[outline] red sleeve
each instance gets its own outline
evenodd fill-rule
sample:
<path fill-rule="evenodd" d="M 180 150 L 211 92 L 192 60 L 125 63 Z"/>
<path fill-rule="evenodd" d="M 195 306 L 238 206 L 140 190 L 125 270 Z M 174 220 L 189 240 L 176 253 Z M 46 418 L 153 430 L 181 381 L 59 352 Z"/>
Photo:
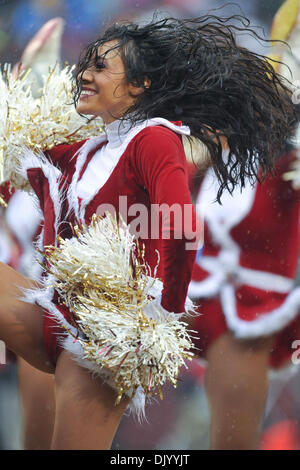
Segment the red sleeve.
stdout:
<path fill-rule="evenodd" d="M 177 313 L 183 312 L 188 287 L 190 280 L 197 247 L 196 238 L 196 216 L 192 203 L 189 189 L 185 155 L 180 137 L 168 129 L 161 127 L 152 127 L 143 131 L 138 140 L 136 148 L 136 165 L 139 178 L 149 194 L 151 204 L 165 204 L 169 207 L 176 203 L 176 216 L 162 213 L 161 217 L 162 231 L 162 249 L 160 255 L 162 259 L 164 287 L 162 298 L 162 305 L 166 310 Z M 193 249 L 188 249 L 187 244 L 193 245 Z M 163 236 L 170 233 L 169 239 Z M 199 240 L 199 231 L 197 235 Z"/>

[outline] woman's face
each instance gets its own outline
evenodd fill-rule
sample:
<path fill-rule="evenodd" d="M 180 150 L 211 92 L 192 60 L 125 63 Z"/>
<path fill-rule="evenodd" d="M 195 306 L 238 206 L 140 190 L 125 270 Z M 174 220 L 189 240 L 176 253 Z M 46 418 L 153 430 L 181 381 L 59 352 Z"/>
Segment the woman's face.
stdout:
<path fill-rule="evenodd" d="M 143 90 L 142 88 L 137 88 L 127 82 L 125 74 L 125 70 L 123 62 L 121 58 L 119 48 L 112 50 L 105 54 L 105 52 L 118 44 L 118 41 L 114 40 L 103 44 L 99 47 L 97 61 L 92 63 L 88 69 L 83 72 L 82 77 L 82 89 L 78 103 L 76 108 L 78 113 L 99 116 L 103 119 L 104 123 L 108 124 L 123 116 L 129 108 L 133 105 L 136 98 Z"/>

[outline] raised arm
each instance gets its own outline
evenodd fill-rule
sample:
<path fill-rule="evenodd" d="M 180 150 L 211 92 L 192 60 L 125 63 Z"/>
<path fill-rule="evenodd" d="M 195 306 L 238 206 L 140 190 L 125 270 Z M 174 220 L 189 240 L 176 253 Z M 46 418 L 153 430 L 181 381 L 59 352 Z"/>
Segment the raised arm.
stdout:
<path fill-rule="evenodd" d="M 160 210 L 162 244 L 161 261 L 163 269 L 164 288 L 162 298 L 162 305 L 166 310 L 177 313 L 183 312 L 187 290 L 198 244 L 201 235 L 199 226 L 196 222 L 196 217 L 189 192 L 185 156 L 180 137 L 171 131 L 161 127 L 153 127 L 147 129 L 139 140 L 137 147 L 136 162 L 140 178 L 149 195 L 152 208 L 156 211 Z"/>

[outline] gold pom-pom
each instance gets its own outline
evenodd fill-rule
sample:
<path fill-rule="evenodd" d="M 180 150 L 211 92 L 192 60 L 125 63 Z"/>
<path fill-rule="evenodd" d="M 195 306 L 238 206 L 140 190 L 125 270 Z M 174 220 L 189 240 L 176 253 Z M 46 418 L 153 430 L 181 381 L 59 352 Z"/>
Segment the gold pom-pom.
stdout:
<path fill-rule="evenodd" d="M 94 217 L 89 227 L 76 228 L 76 237 L 69 240 L 58 240 L 58 247 L 47 247 L 46 256 L 54 286 L 63 302 L 73 313 L 79 333 L 75 339 L 81 343 L 83 351 L 83 359 L 88 359 L 98 366 L 100 375 L 110 373 L 110 378 L 118 390 L 118 403 L 124 393 L 133 397 L 138 387 L 143 387 L 146 396 L 157 391 L 161 396 L 161 387 L 168 379 L 175 387 L 180 367 L 194 355 L 189 351 L 193 345 L 185 324 L 176 314 L 168 312 L 161 307 L 157 292 L 161 294 L 162 284 L 158 279 L 153 278 L 144 260 L 143 250 L 138 250 L 137 245 L 126 224 L 108 214 L 103 218 Z"/>
<path fill-rule="evenodd" d="M 0 114 L 0 184 L 8 180 L 17 189 L 30 189 L 29 184 L 18 171 L 22 160 L 23 148 L 26 147 L 36 152 L 48 150 L 61 143 L 71 143 L 85 139 L 103 132 L 102 121 L 98 119 L 86 119 L 77 113 L 72 102 L 72 67 L 67 66 L 62 70 L 57 66 L 49 70 L 49 74 L 43 77 L 43 85 L 38 98 L 34 98 L 31 90 L 30 79 L 30 71 L 23 73 L 16 79 L 11 73 L 10 66 L 6 65 L 0 76 L 0 99 L 1 103 Z"/>

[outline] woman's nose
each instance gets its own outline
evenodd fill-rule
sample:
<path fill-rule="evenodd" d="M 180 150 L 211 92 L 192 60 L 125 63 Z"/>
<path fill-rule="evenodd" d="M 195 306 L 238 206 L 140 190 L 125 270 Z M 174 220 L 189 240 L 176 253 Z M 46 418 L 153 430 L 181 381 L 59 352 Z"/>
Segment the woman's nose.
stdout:
<path fill-rule="evenodd" d="M 87 70 L 86 68 L 82 74 L 81 79 L 83 82 L 92 82 L 93 80 L 93 74 L 90 68 L 87 68 Z"/>

